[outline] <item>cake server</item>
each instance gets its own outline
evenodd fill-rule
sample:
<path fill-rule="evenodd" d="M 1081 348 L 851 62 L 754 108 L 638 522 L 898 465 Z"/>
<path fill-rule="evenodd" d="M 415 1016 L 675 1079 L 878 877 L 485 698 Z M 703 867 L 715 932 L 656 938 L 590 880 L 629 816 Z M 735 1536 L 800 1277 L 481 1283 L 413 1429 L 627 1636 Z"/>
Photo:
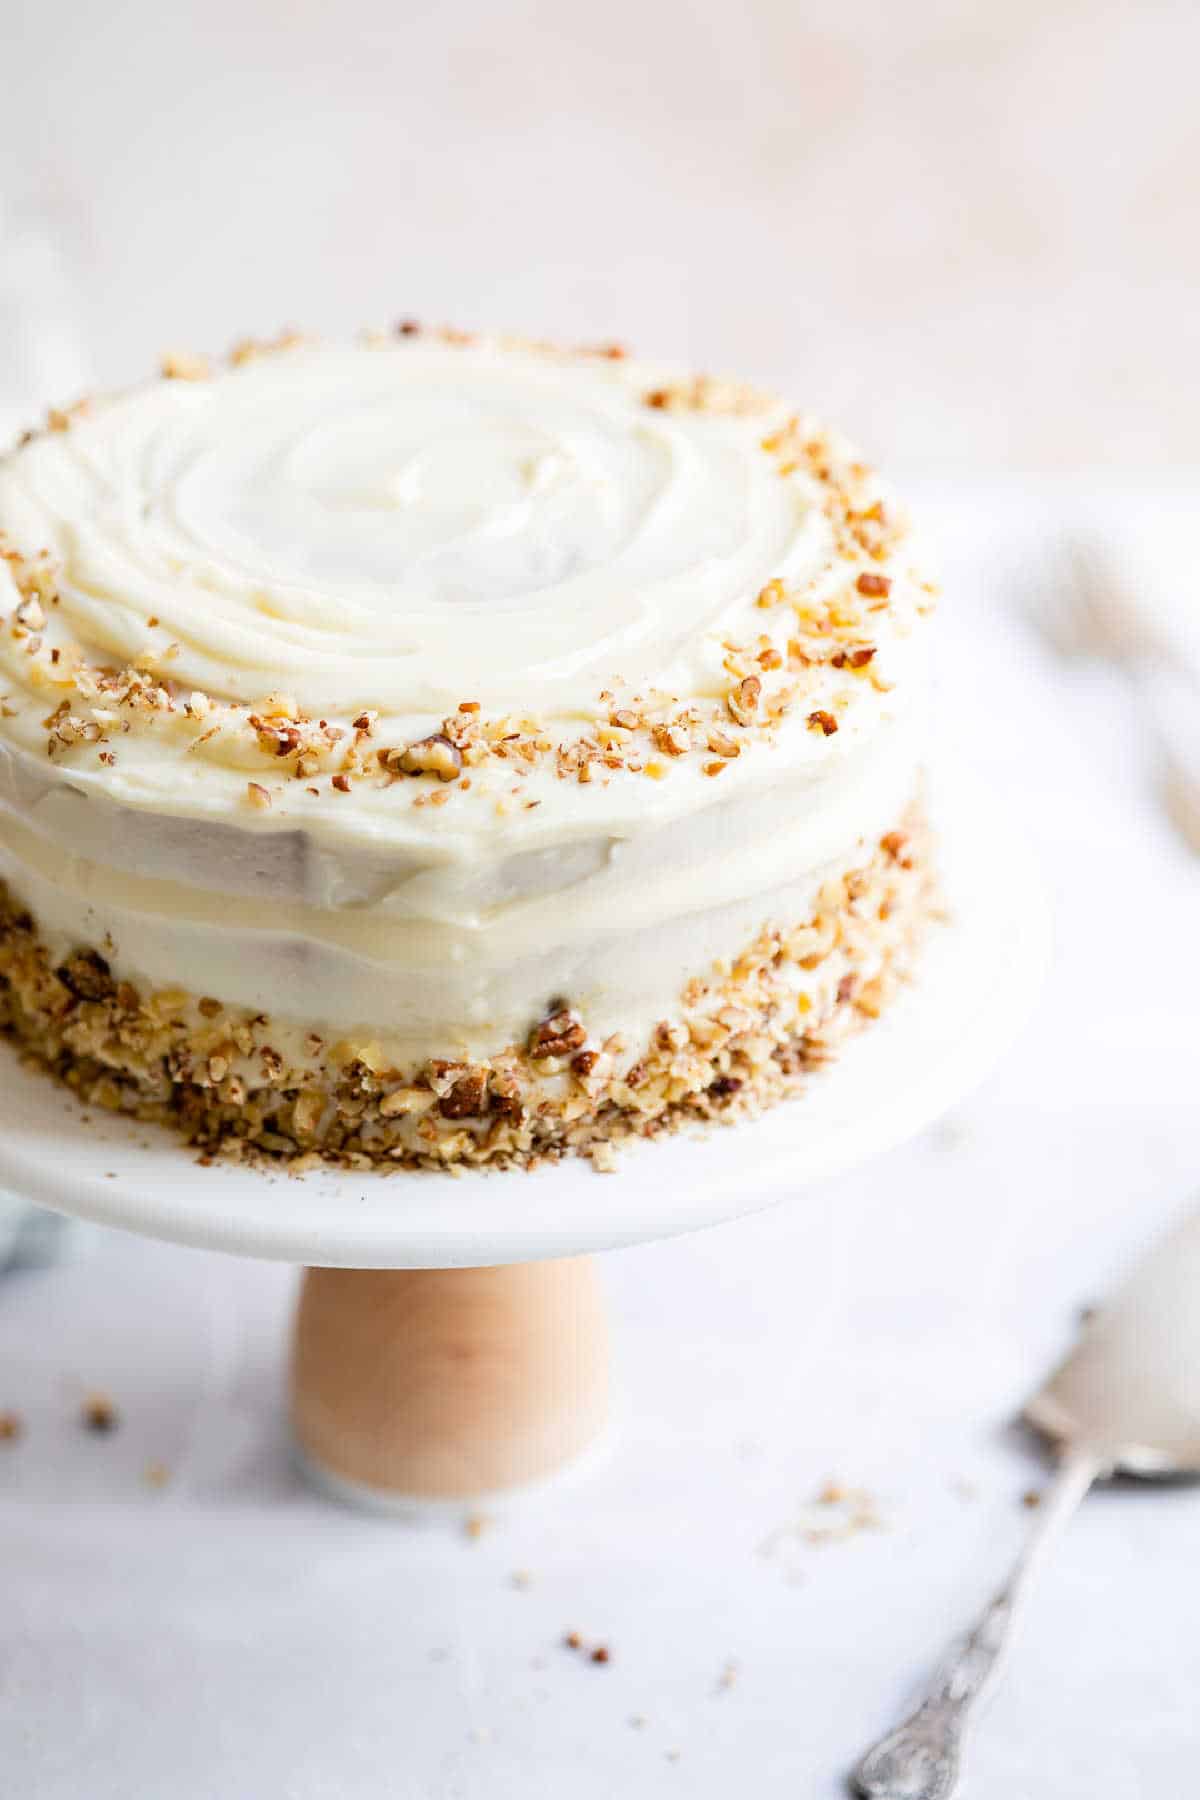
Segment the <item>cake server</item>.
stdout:
<path fill-rule="evenodd" d="M 1087 1320 L 1077 1346 L 1024 1408 L 1024 1418 L 1053 1443 L 1059 1455 L 1059 1469 L 1043 1500 L 1036 1528 L 1014 1570 L 973 1629 L 952 1648 L 915 1713 L 867 1753 L 852 1773 L 853 1789 L 866 1800 L 948 1800 L 959 1791 L 963 1740 L 1007 1650 L 1017 1613 L 1041 1562 L 1094 1482 L 1118 1474 L 1150 1479 L 1200 1475 L 1200 1213 L 1193 1212 L 1147 1255 L 1118 1294 Z"/>

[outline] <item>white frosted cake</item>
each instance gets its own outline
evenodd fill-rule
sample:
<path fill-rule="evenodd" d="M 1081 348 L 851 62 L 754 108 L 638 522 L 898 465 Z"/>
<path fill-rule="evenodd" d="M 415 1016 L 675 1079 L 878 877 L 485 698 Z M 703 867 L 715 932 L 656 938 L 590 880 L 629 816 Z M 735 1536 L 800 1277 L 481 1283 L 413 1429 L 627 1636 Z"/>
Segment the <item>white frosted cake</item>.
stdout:
<path fill-rule="evenodd" d="M 607 1163 L 613 1141 L 699 1118 L 737 1118 L 793 1091 L 904 979 L 934 898 L 919 798 L 930 586 L 912 565 L 903 516 L 854 451 L 784 405 L 734 384 L 672 375 L 610 351 L 576 352 L 407 327 L 348 347 L 244 345 L 222 366 L 177 356 L 155 383 L 58 414 L 0 461 L 0 1024 L 90 1103 L 177 1125 L 204 1151 L 403 1166 L 530 1163 L 575 1148 Z"/>

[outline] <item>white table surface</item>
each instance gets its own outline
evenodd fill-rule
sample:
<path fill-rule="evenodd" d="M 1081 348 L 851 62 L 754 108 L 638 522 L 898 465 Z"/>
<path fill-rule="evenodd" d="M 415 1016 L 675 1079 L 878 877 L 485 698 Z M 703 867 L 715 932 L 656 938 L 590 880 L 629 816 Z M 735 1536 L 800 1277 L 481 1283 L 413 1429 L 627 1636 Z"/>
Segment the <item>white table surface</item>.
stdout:
<path fill-rule="evenodd" d="M 1148 753 L 1120 683 L 1100 670 L 1061 670 L 996 598 L 990 505 L 943 511 L 953 598 L 943 609 L 946 714 L 974 761 L 1024 807 L 1058 906 L 1058 959 L 1044 1002 L 1016 1048 L 967 1106 L 909 1147 L 767 1214 L 696 1237 L 607 1257 L 621 1391 L 614 1453 L 598 1472 L 496 1516 L 473 1538 L 458 1517 L 408 1525 L 356 1516 L 313 1497 L 289 1468 L 280 1399 L 293 1272 L 105 1234 L 74 1264 L 0 1281 L 0 1404 L 20 1409 L 26 1435 L 0 1452 L 0 1709 L 4 1792 L 44 1800 L 593 1800 L 668 1794 L 833 1800 L 848 1762 L 894 1715 L 951 1630 L 982 1600 L 1030 1523 L 1019 1499 L 1042 1469 L 1004 1420 L 1124 1259 L 1200 1185 L 1198 862 L 1187 858 L 1151 803 Z M 1196 1596 L 1200 1492 L 1098 1494 L 1069 1533 L 1028 1614 L 1020 1649 L 976 1739 L 968 1792 L 976 1800 L 1135 1800 L 1185 1791 L 1200 1691 Z M 871 1490 L 886 1528 L 819 1546 L 803 1540 L 812 1498 L 828 1478 Z M 90 1387 L 112 1394 L 123 1420 L 111 1437 L 84 1433 L 78 1407 Z M 569 1629 L 612 1648 L 605 1668 L 560 1647 Z M 144 1479 L 152 1461 L 171 1472 L 161 1490 Z"/>

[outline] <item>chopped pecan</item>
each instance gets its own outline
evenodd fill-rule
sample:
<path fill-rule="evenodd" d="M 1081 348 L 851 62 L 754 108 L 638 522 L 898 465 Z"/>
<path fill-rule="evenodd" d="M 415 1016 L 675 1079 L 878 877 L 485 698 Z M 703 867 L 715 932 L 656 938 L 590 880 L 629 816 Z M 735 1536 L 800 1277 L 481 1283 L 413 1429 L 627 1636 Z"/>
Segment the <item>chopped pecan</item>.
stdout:
<path fill-rule="evenodd" d="M 826 710 L 818 709 L 809 714 L 807 722 L 809 729 L 819 730 L 826 736 L 836 733 L 838 729 L 838 722 L 835 716 Z"/>
<path fill-rule="evenodd" d="M 386 752 L 387 767 L 415 776 L 426 773 L 434 774 L 443 782 L 455 781 L 460 776 L 463 764 L 461 751 L 445 734 L 437 733 L 409 745 L 404 750 Z"/>
<path fill-rule="evenodd" d="M 188 351 L 173 351 L 164 355 L 161 362 L 161 373 L 166 380 L 197 381 L 208 379 L 212 373 L 211 365 L 204 356 Z"/>
<path fill-rule="evenodd" d="M 891 579 L 884 575 L 866 571 L 858 575 L 856 582 L 857 590 L 865 596 L 874 597 L 883 597 L 889 595 L 891 584 Z"/>
<path fill-rule="evenodd" d="M 687 753 L 691 746 L 690 733 L 683 727 L 676 724 L 660 724 L 653 728 L 653 739 L 658 748 L 668 755 L 678 757 Z"/>
<path fill-rule="evenodd" d="M 727 697 L 727 706 L 732 717 L 740 724 L 747 725 L 751 723 L 757 710 L 762 692 L 762 681 L 756 676 L 746 676 Z"/>
<path fill-rule="evenodd" d="M 481 1069 L 472 1069 L 457 1079 L 449 1091 L 437 1102 L 442 1116 L 448 1119 L 457 1119 L 478 1116 L 487 1110 L 487 1073 Z"/>
<path fill-rule="evenodd" d="M 586 1041 L 586 1031 L 576 1015 L 568 1008 L 560 1008 L 536 1026 L 529 1038 L 529 1052 L 535 1059 L 560 1057 L 581 1049 Z"/>
<path fill-rule="evenodd" d="M 78 999 L 95 1002 L 107 1000 L 116 994 L 116 984 L 111 975 L 109 964 L 99 953 L 91 950 L 80 950 L 72 955 L 56 972 L 58 980 Z"/>
<path fill-rule="evenodd" d="M 520 1124 L 526 1115 L 516 1080 L 510 1076 L 495 1076 L 488 1101 L 491 1111 L 514 1124 Z"/>

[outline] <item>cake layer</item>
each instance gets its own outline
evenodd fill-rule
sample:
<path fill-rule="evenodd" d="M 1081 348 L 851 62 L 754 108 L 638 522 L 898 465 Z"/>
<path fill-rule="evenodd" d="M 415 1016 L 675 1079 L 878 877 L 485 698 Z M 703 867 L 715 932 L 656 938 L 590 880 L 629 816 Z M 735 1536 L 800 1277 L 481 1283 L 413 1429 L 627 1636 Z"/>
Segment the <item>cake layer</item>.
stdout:
<path fill-rule="evenodd" d="M 284 1023 L 175 988 L 149 990 L 118 979 L 102 951 L 80 943 L 68 950 L 0 885 L 0 1027 L 93 1105 L 176 1126 L 207 1151 L 238 1157 L 260 1151 L 302 1167 L 314 1155 L 359 1167 L 526 1166 L 574 1150 L 606 1167 L 614 1140 L 656 1134 L 696 1120 L 735 1120 L 798 1091 L 806 1075 L 830 1062 L 845 1037 L 879 1014 L 911 970 L 915 951 L 936 907 L 927 829 L 917 806 L 853 868 L 826 878 L 803 917 L 755 932 L 732 960 L 724 958 L 687 983 L 643 1041 L 600 1036 L 575 1008 L 547 1012 L 523 1041 L 486 1057 L 395 1062 L 377 1042 L 300 1038 Z"/>

